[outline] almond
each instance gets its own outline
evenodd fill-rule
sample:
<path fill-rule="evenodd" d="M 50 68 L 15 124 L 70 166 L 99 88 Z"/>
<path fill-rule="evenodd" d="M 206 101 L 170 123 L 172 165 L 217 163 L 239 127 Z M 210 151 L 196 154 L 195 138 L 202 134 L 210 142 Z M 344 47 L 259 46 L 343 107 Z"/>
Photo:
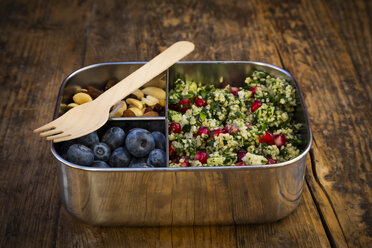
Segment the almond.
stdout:
<path fill-rule="evenodd" d="M 126 103 L 130 105 L 132 105 L 136 107 L 140 110 L 144 109 L 142 108 L 144 107 L 142 102 L 136 99 L 131 98 L 127 98 L 129 99 L 126 99 Z"/>
<path fill-rule="evenodd" d="M 165 99 L 166 97 L 166 93 L 163 89 L 156 87 L 147 87 L 142 90 L 142 92 L 146 95 L 154 97 L 158 99 Z"/>
<path fill-rule="evenodd" d="M 135 113 L 131 110 L 129 109 L 128 109 L 124 111 L 123 116 L 124 117 L 136 117 Z"/>
<path fill-rule="evenodd" d="M 156 117 L 160 115 L 156 112 L 154 111 L 150 111 L 148 112 L 147 112 L 142 116 L 147 117 Z"/>

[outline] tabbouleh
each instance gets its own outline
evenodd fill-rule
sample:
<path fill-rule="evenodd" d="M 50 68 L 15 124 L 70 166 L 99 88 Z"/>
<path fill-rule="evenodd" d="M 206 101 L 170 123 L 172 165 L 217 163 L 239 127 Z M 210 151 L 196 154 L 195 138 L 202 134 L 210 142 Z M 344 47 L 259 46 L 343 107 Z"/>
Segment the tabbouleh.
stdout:
<path fill-rule="evenodd" d="M 299 155 L 300 151 L 301 140 L 298 134 L 302 124 L 296 123 L 293 119 L 295 108 L 298 103 L 296 99 L 296 89 L 289 82 L 282 78 L 275 78 L 262 71 L 254 71 L 251 76 L 246 78 L 244 87 L 232 87 L 228 85 L 223 88 L 217 88 L 211 84 L 204 85 L 200 83 L 178 79 L 175 83 L 175 87 L 169 92 L 169 106 L 168 117 L 169 121 L 170 167 L 203 166 L 230 166 L 259 165 L 272 164 L 287 161 Z"/>

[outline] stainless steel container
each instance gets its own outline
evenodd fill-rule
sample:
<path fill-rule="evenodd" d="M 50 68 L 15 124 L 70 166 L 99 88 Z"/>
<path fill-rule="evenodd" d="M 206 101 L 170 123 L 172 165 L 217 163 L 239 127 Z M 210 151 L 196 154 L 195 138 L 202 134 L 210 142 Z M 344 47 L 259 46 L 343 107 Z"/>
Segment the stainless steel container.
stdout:
<path fill-rule="evenodd" d="M 303 188 L 306 155 L 311 147 L 312 137 L 307 113 L 301 92 L 295 79 L 287 72 L 273 65 L 255 62 L 183 62 L 175 65 L 167 71 L 167 90 L 177 78 L 188 78 L 207 83 L 218 82 L 222 79 L 233 84 L 239 84 L 256 68 L 277 76 L 284 77 L 296 86 L 301 104 L 296 111 L 296 119 L 306 124 L 301 133 L 304 141 L 301 154 L 296 158 L 286 162 L 268 166 L 173 168 L 153 168 L 139 169 L 117 168 L 94 168 L 75 165 L 63 159 L 56 151 L 55 146 L 51 142 L 51 150 L 58 162 L 58 177 L 63 203 L 70 214 L 89 224 L 111 226 L 115 225 L 136 226 L 228 224 L 262 223 L 276 221 L 288 215 L 298 206 Z M 112 77 L 123 78 L 143 63 L 130 63 L 125 62 L 97 64 L 85 67 L 68 76 L 62 84 L 56 106 L 55 119 L 60 109 L 60 104 L 68 97 L 68 86 L 75 85 L 87 86 L 92 85 L 99 86 Z M 157 122 L 154 127 L 167 133 L 167 121 L 164 116 L 154 118 L 114 118 L 106 125 L 123 126 L 145 126 L 152 122 Z"/>

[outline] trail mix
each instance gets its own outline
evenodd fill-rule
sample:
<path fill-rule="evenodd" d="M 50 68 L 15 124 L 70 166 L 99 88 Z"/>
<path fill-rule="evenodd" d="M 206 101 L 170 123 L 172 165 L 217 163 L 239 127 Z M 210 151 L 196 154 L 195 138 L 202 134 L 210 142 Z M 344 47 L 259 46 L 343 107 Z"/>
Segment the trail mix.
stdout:
<path fill-rule="evenodd" d="M 232 87 L 228 85 L 224 87 L 217 88 L 211 84 L 204 85 L 191 81 L 184 81 L 179 79 L 175 82 L 175 86 L 169 93 L 169 109 L 168 113 L 169 125 L 169 145 L 170 167 L 231 166 L 258 165 L 273 164 L 290 160 L 299 155 L 302 142 L 298 131 L 304 125 L 293 120 L 293 116 L 297 105 L 296 89 L 289 82 L 282 78 L 277 78 L 261 71 L 254 71 L 251 76 L 245 78 L 245 87 Z"/>
<path fill-rule="evenodd" d="M 166 94 L 165 90 L 161 87 L 162 83 L 159 83 L 159 86 L 150 86 L 142 89 L 138 89 L 111 108 L 110 117 L 152 117 L 165 116 Z M 77 106 L 91 101 L 116 84 L 119 80 L 115 79 L 111 79 L 106 82 L 104 91 L 91 86 L 89 86 L 85 89 L 78 86 L 67 86 L 64 90 L 64 92 L 69 93 L 66 101 L 73 101 L 67 104 L 61 103 L 61 114 L 70 109 Z"/>

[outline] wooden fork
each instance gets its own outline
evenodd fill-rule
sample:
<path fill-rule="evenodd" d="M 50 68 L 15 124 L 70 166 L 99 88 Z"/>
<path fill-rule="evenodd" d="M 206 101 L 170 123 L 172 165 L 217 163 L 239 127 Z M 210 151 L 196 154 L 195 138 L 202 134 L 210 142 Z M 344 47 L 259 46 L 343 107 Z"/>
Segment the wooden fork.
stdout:
<path fill-rule="evenodd" d="M 186 41 L 181 41 L 175 43 L 150 61 L 106 91 L 93 101 L 74 107 L 58 118 L 49 123 L 34 130 L 35 133 L 41 132 L 40 136 L 55 142 L 60 142 L 80 137 L 90 133 L 98 129 L 106 123 L 109 117 L 109 111 L 112 106 L 137 89 L 164 71 L 194 50 L 194 44 Z"/>

